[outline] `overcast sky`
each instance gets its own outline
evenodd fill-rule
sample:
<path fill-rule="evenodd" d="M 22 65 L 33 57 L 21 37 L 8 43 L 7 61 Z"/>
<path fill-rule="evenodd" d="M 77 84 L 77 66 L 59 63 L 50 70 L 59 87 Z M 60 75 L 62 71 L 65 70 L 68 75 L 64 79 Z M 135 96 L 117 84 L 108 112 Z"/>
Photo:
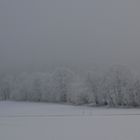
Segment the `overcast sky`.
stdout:
<path fill-rule="evenodd" d="M 105 65 L 116 64 L 130 65 L 140 69 L 140 3 L 138 0 L 0 0 L 0 65 L 1 71 L 5 71 L 28 70 L 29 67 L 33 69 L 38 69 L 47 65 L 64 64 L 84 65 L 105 64 Z"/>

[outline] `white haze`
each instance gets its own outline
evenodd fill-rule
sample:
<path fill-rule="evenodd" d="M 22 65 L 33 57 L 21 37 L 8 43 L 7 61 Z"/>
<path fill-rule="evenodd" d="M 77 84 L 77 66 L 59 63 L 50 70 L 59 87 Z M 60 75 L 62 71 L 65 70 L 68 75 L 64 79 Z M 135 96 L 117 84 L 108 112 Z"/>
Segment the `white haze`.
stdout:
<path fill-rule="evenodd" d="M 139 72 L 140 66 L 139 62 L 140 58 L 139 54 L 140 50 L 140 14 L 139 6 L 140 2 L 136 0 L 65 0 L 5 0 L 1 0 L 0 3 L 0 64 L 1 72 L 34 71 L 39 71 L 46 70 L 47 66 L 64 65 L 76 66 L 81 68 L 86 67 L 91 67 L 95 65 L 104 65 L 102 66 L 117 64 L 127 65 L 133 68 Z"/>

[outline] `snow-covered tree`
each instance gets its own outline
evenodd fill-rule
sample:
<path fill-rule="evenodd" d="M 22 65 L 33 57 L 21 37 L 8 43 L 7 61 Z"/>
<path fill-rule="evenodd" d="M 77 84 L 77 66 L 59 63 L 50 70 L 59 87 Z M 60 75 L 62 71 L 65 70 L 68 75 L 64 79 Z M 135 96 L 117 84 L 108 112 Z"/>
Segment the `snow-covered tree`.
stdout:
<path fill-rule="evenodd" d="M 70 70 L 67 68 L 61 68 L 57 69 L 54 73 L 53 71 L 51 78 L 52 79 L 51 84 L 51 92 L 53 96 L 54 100 L 54 101 L 61 102 L 67 102 L 67 95 L 69 90 L 74 77 L 74 73 Z"/>
<path fill-rule="evenodd" d="M 13 89 L 14 77 L 10 75 L 6 75 L 2 80 L 1 82 L 0 93 L 0 97 L 1 99 L 6 100 L 10 98 L 10 95 Z"/>
<path fill-rule="evenodd" d="M 71 85 L 71 87 L 69 91 L 68 97 L 68 101 L 69 103 L 78 104 L 89 104 L 91 101 L 92 92 L 90 88 L 86 85 L 86 82 L 79 77 L 77 76 L 74 81 Z"/>
<path fill-rule="evenodd" d="M 85 80 L 87 88 L 89 88 L 91 92 L 90 91 L 89 99 L 91 103 L 98 105 L 101 103 L 100 89 L 101 87 L 102 77 L 102 73 L 95 71 L 92 71 L 88 72 Z"/>
<path fill-rule="evenodd" d="M 44 76 L 44 74 L 40 73 L 33 73 L 29 78 L 29 83 L 30 87 L 29 88 L 29 92 L 28 96 L 29 100 L 34 101 L 41 101 L 42 95 L 42 88 Z"/>
<path fill-rule="evenodd" d="M 133 85 L 129 93 L 127 94 L 129 95 L 128 98 L 128 105 L 133 106 L 140 106 L 140 78 L 136 78 L 133 83 Z"/>
<path fill-rule="evenodd" d="M 42 91 L 41 96 L 41 101 L 49 102 L 53 102 L 53 99 L 51 91 L 51 83 L 52 85 L 51 78 L 51 74 L 49 73 L 45 73 L 45 74 L 41 76 L 43 76 L 42 79 L 42 83 L 41 87 Z"/>
<path fill-rule="evenodd" d="M 124 66 L 116 65 L 118 66 L 115 66 L 111 67 L 106 75 L 105 75 L 102 86 L 102 93 L 103 97 L 102 98 L 104 99 L 104 103 L 111 105 L 126 105 L 128 102 L 128 97 L 130 93 L 131 95 L 130 90 L 132 85 L 133 77 L 130 71 Z"/>
<path fill-rule="evenodd" d="M 15 100 L 28 100 L 29 89 L 29 85 L 28 81 L 29 75 L 27 73 L 23 73 L 21 74 L 16 76 L 15 80 L 13 84 L 13 88 L 10 95 L 10 99 Z"/>

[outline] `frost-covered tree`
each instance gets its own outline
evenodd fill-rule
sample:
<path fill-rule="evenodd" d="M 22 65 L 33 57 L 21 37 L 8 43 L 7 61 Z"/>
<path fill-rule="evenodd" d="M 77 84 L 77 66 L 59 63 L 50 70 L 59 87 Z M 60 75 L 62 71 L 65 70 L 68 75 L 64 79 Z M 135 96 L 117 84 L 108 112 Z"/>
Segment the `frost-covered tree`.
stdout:
<path fill-rule="evenodd" d="M 41 101 L 42 95 L 42 88 L 44 76 L 44 74 L 40 73 L 33 73 L 29 78 L 29 83 L 30 87 L 29 88 L 29 92 L 28 96 L 29 100 L 34 101 Z"/>
<path fill-rule="evenodd" d="M 16 76 L 15 80 L 13 84 L 13 88 L 10 95 L 10 99 L 15 100 L 28 100 L 27 95 L 28 97 L 28 87 L 29 87 L 28 83 L 29 85 L 28 80 L 29 75 L 25 73 L 21 73 L 23 74 Z"/>
<path fill-rule="evenodd" d="M 41 76 L 43 76 L 42 79 L 41 91 L 42 89 L 41 96 L 41 101 L 49 102 L 53 102 L 53 96 L 52 98 L 51 87 L 52 87 L 51 83 L 52 85 L 51 80 L 51 74 L 47 73 L 46 73 Z"/>
<path fill-rule="evenodd" d="M 78 104 L 78 105 L 81 104 L 89 104 L 91 101 L 92 92 L 90 88 L 87 86 L 85 81 L 81 79 L 77 76 L 77 79 L 76 77 L 74 81 L 71 85 L 71 87 L 69 91 L 68 97 L 68 101 L 69 103 Z"/>
<path fill-rule="evenodd" d="M 1 83 L 0 87 L 1 85 L 0 90 L 0 98 L 4 100 L 6 100 L 10 98 L 10 95 L 13 89 L 14 77 L 10 75 L 6 75 L 2 80 Z"/>
<path fill-rule="evenodd" d="M 41 73 L 36 73 L 28 74 L 24 73 L 20 75 L 16 78 L 16 79 L 13 90 L 12 90 L 10 98 L 14 100 L 35 101 L 39 101 L 41 100 L 42 92 L 43 81 L 44 75 Z"/>
<path fill-rule="evenodd" d="M 59 102 L 67 102 L 67 95 L 69 90 L 74 77 L 74 73 L 70 70 L 67 68 L 60 68 L 58 69 L 54 72 L 52 73 L 51 80 L 52 78 L 51 83 L 51 92 L 53 96 L 54 100 L 54 101 Z"/>
<path fill-rule="evenodd" d="M 131 89 L 133 77 L 130 71 L 124 66 L 116 65 L 118 66 L 115 66 L 111 67 L 106 75 L 105 75 L 102 86 L 102 91 L 101 91 L 103 96 L 102 98 L 104 99 L 104 103 L 106 104 L 113 105 L 127 105 L 128 103 L 128 97 L 130 93 L 131 95 L 131 90 L 129 89 Z"/>
<path fill-rule="evenodd" d="M 138 78 L 136 78 L 133 83 L 133 85 L 128 95 L 129 95 L 128 98 L 128 105 L 133 106 L 140 106 L 140 79 Z"/>
<path fill-rule="evenodd" d="M 89 98 L 90 102 L 96 105 L 99 105 L 101 102 L 101 97 L 100 93 L 101 95 L 100 91 L 102 79 L 102 73 L 95 71 L 92 71 L 88 72 L 88 73 L 85 80 L 87 88 L 89 88 L 91 92 L 90 93 L 88 96 L 89 96 Z"/>

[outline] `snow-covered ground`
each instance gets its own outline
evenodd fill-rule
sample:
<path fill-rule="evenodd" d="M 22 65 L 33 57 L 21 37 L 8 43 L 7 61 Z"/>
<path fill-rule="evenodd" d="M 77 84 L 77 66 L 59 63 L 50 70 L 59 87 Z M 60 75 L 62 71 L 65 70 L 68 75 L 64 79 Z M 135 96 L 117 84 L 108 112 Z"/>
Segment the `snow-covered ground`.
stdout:
<path fill-rule="evenodd" d="M 119 109 L 97 108 L 85 107 L 65 105 L 54 104 L 40 103 L 18 102 L 11 102 L 0 102 L 0 140 L 140 140 L 140 109 Z"/>

